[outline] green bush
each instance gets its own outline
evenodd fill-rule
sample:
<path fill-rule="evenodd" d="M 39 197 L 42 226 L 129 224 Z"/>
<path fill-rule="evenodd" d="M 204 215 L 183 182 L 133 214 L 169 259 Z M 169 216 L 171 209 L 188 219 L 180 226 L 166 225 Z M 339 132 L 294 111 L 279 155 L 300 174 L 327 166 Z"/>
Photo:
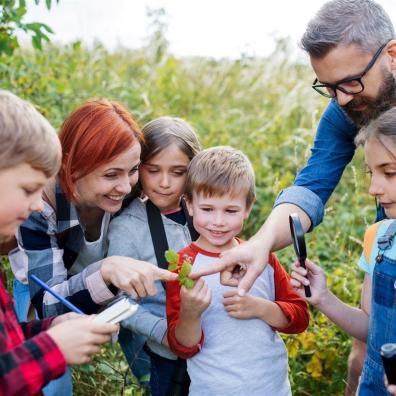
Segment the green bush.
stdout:
<path fill-rule="evenodd" d="M 165 41 L 158 39 L 139 51 L 121 50 L 110 54 L 99 43 L 91 50 L 83 48 L 79 42 L 63 47 L 47 46 L 40 54 L 18 50 L 9 58 L 3 58 L 0 67 L 1 86 L 36 104 L 57 129 L 67 114 L 85 99 L 101 96 L 119 100 L 129 108 L 141 124 L 161 115 L 173 115 L 185 118 L 195 126 L 205 147 L 226 143 L 245 151 L 253 163 L 257 177 L 257 201 L 245 228 L 245 239 L 257 231 L 269 213 L 277 193 L 283 188 L 291 184 L 297 172 L 306 163 L 320 115 L 327 103 L 309 87 L 314 75 L 308 66 L 291 63 L 288 59 L 287 43 L 280 42 L 276 51 L 267 59 L 243 58 L 235 61 L 200 58 L 179 59 L 168 53 Z M 356 263 L 361 251 L 361 242 L 365 227 L 374 220 L 375 212 L 374 204 L 366 192 L 367 183 L 363 175 L 363 160 L 360 152 L 344 173 L 343 179 L 328 204 L 325 222 L 311 234 L 307 235 L 309 257 L 326 269 L 332 289 L 340 298 L 352 304 L 358 303 L 362 277 Z M 310 327 L 303 335 L 284 337 L 290 354 L 290 376 L 294 395 L 343 395 L 350 339 L 319 313 L 312 310 Z M 107 346 L 91 365 L 74 369 L 75 395 L 141 395 L 129 376 L 127 366 L 118 347 Z M 287 269 L 293 260 L 293 251 L 288 248 L 277 254 Z"/>

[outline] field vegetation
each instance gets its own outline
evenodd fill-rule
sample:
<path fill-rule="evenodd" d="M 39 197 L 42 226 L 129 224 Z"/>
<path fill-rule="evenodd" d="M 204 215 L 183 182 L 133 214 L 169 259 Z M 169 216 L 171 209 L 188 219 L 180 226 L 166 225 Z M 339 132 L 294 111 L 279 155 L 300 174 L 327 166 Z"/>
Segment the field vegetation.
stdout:
<path fill-rule="evenodd" d="M 244 238 L 251 236 L 265 220 L 279 191 L 292 183 L 296 174 L 307 162 L 320 115 L 328 102 L 309 88 L 314 76 L 309 66 L 290 62 L 288 42 L 280 40 L 274 53 L 266 59 L 243 57 L 237 60 L 198 58 L 178 59 L 170 54 L 160 25 L 144 48 L 134 51 L 122 49 L 110 53 L 99 44 L 90 49 L 84 48 L 79 41 L 66 46 L 47 45 L 41 52 L 16 50 L 13 55 L 2 57 L 0 63 L 1 88 L 7 89 L 36 104 L 57 129 L 67 114 L 82 102 L 90 98 L 105 97 L 120 101 L 130 109 L 141 125 L 154 118 L 163 115 L 172 115 L 185 118 L 196 128 L 204 147 L 216 145 L 231 145 L 244 151 L 253 163 L 257 179 L 257 201 L 245 228 Z M 373 221 L 375 216 L 374 202 L 368 195 L 362 155 L 360 150 L 351 165 L 346 169 L 342 181 L 328 203 L 324 223 L 307 236 L 309 257 L 326 269 L 331 287 L 340 298 L 357 306 L 363 276 L 356 263 L 361 251 L 361 242 L 365 227 Z M 301 335 L 285 337 L 290 359 L 290 376 L 294 395 L 342 395 L 345 383 L 347 357 L 350 349 L 350 338 L 313 309 L 309 329 Z M 119 347 L 109 345 L 88 365 L 73 370 L 75 395 L 141 395 L 142 391 L 130 374 Z M 278 253 L 281 261 L 288 269 L 293 259 L 293 250 L 288 248 Z"/>

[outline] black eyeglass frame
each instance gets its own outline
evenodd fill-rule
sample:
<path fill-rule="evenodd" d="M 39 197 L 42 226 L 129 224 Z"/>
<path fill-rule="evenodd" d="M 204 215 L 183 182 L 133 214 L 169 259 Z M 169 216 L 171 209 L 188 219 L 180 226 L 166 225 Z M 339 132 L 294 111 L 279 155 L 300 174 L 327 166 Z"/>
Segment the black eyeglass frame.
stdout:
<path fill-rule="evenodd" d="M 325 83 L 317 83 L 319 82 L 316 77 L 312 85 L 312 88 L 321 95 L 330 98 L 336 98 L 337 94 L 337 90 L 338 90 L 348 95 L 355 95 L 361 93 L 365 88 L 364 83 L 363 85 L 362 79 L 374 65 L 377 60 L 385 47 L 389 42 L 389 40 L 379 48 L 374 55 L 362 73 L 353 77 L 342 80 L 335 84 Z M 342 84 L 349 83 L 353 81 L 357 81 L 360 85 L 361 89 L 355 92 L 351 92 L 339 85 Z M 331 88 L 334 92 L 334 94 L 327 92 L 322 91 L 321 88 L 326 88 L 324 89 Z"/>

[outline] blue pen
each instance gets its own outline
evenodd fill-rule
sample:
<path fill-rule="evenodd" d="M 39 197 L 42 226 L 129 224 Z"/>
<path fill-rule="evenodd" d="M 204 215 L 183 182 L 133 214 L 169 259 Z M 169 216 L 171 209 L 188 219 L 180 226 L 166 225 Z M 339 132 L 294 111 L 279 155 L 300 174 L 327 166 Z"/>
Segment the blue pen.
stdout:
<path fill-rule="evenodd" d="M 31 273 L 30 278 L 32 280 L 47 291 L 64 305 L 72 311 L 79 314 L 85 315 L 85 313 L 81 311 L 81 310 L 61 296 L 54 291 L 45 283 L 37 277 Z"/>

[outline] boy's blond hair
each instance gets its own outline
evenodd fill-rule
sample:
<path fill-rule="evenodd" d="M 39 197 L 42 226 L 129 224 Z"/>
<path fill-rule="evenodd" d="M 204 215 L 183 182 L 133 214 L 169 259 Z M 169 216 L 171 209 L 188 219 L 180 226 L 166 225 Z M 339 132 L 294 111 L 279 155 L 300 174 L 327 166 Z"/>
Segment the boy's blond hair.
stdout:
<path fill-rule="evenodd" d="M 41 171 L 49 178 L 58 172 L 60 164 L 61 153 L 59 140 L 53 128 L 45 118 L 29 103 L 9 92 L 4 90 L 0 90 L 0 170 L 16 166 L 25 162 L 32 166 L 33 168 Z"/>
<path fill-rule="evenodd" d="M 245 154 L 239 150 L 226 146 L 217 146 L 202 151 L 195 156 L 190 163 L 188 168 L 185 192 L 186 200 L 192 201 L 193 192 L 210 197 L 228 195 L 234 197 L 240 194 L 246 195 L 246 203 L 247 207 L 251 206 L 255 199 L 255 179 L 253 167 Z"/>

